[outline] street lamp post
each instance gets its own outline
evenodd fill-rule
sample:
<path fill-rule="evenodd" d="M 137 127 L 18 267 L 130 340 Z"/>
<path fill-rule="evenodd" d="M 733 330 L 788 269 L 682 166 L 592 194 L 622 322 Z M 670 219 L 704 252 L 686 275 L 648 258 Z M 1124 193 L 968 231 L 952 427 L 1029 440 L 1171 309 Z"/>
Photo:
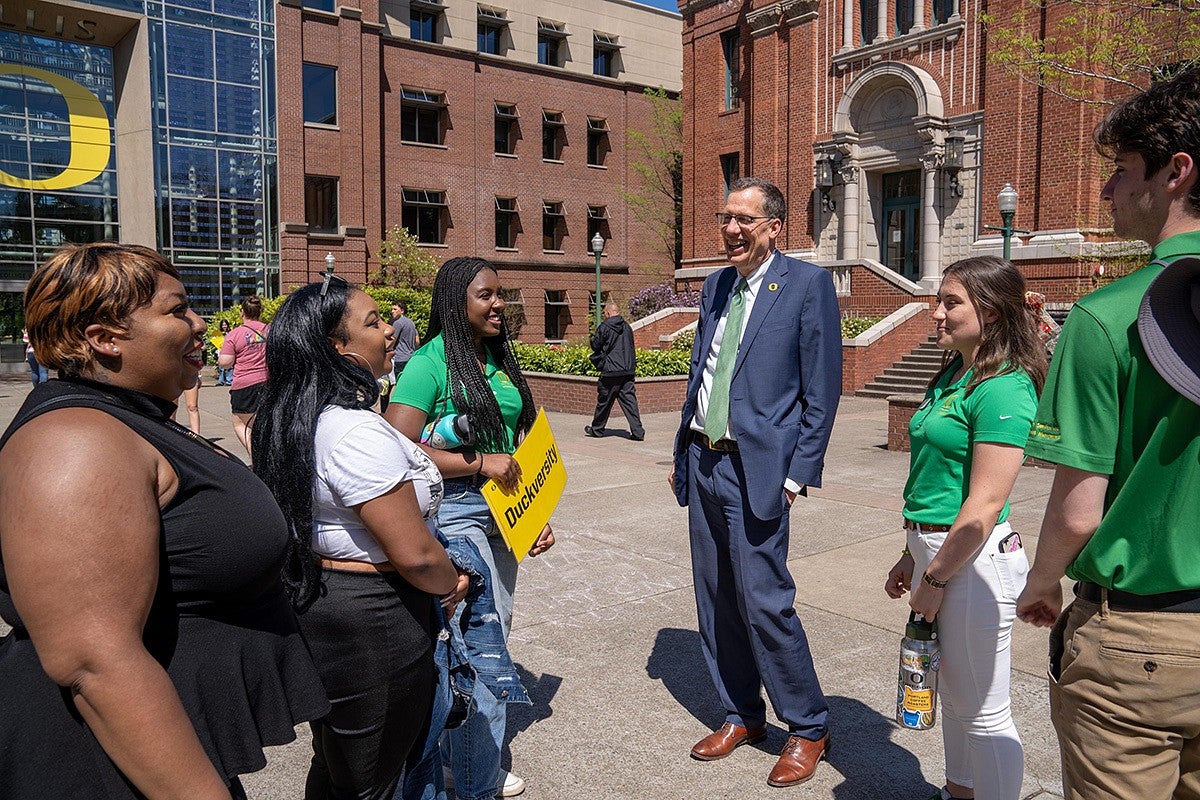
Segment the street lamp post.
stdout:
<path fill-rule="evenodd" d="M 324 260 L 325 262 L 327 274 L 333 274 L 335 270 L 335 258 L 332 252 L 328 252 Z"/>
<path fill-rule="evenodd" d="M 1011 240 L 1014 233 L 1030 234 L 1030 231 L 1013 227 L 1018 201 L 1018 192 L 1007 181 L 997 197 L 999 209 L 1003 225 L 999 227 L 993 226 L 984 226 L 985 229 L 999 231 L 1003 239 L 1003 257 L 1006 261 L 1011 260 Z"/>
<path fill-rule="evenodd" d="M 602 235 L 597 231 L 590 242 L 591 249 L 595 257 L 595 276 L 596 280 L 595 295 L 595 307 L 593 329 L 599 326 L 601 318 L 601 257 L 603 250 L 605 241 Z"/>

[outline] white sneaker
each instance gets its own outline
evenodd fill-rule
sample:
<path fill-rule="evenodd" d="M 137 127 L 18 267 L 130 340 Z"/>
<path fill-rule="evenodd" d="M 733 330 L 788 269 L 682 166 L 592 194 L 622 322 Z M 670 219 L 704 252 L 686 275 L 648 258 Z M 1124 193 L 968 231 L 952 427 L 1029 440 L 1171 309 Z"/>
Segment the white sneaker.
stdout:
<path fill-rule="evenodd" d="M 515 797 L 521 795 L 526 789 L 526 783 L 524 779 L 512 773 L 501 770 L 501 774 L 503 778 L 501 790 L 499 796 L 505 798 Z"/>

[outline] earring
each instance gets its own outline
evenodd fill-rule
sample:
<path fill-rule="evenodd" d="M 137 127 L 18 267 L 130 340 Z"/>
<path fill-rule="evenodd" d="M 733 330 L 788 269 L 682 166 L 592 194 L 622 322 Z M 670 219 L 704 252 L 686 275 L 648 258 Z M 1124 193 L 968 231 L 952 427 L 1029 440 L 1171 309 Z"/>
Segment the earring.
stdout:
<path fill-rule="evenodd" d="M 342 352 L 342 357 L 346 358 L 356 365 L 370 372 L 371 370 L 370 363 L 362 355 L 350 351 Z"/>
<path fill-rule="evenodd" d="M 114 345 L 111 349 L 112 354 L 117 354 L 120 352 L 119 347 L 118 347 Z"/>

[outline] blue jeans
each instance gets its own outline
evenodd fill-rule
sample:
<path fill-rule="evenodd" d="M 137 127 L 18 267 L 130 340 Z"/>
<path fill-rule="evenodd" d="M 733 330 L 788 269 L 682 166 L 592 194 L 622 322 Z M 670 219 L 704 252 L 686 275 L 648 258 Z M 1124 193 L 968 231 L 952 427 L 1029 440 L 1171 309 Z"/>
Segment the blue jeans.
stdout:
<path fill-rule="evenodd" d="M 48 368 L 37 361 L 36 356 L 32 353 L 28 353 L 27 359 L 31 372 L 31 380 L 34 388 L 43 383 L 49 380 Z"/>
<path fill-rule="evenodd" d="M 217 385 L 224 385 L 228 386 L 232 384 L 233 374 L 233 368 L 222 368 L 218 367 L 217 376 Z"/>
<path fill-rule="evenodd" d="M 506 730 L 506 704 L 498 701 L 482 681 L 476 680 L 474 691 L 475 709 L 461 726 L 445 733 L 442 742 L 448 756 L 455 783 L 455 793 L 463 800 L 493 800 L 500 788 L 500 759 Z M 518 564 L 499 532 L 474 477 L 446 479 L 445 495 L 437 516 L 437 528 L 445 537 L 465 536 L 475 544 L 487 565 L 494 590 L 496 605 L 506 640 L 511 627 L 512 607 Z M 457 615 L 464 609 L 460 604 Z"/>

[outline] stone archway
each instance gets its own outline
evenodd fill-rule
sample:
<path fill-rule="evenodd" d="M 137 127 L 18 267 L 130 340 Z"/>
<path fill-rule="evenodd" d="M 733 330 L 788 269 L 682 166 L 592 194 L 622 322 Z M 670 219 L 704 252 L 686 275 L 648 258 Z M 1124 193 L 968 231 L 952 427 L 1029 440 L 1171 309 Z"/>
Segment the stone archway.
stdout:
<path fill-rule="evenodd" d="M 912 236 L 913 248 L 908 270 L 888 264 L 898 272 L 906 272 L 927 289 L 934 289 L 939 282 L 941 266 L 941 235 L 937 204 L 937 181 L 942 160 L 942 144 L 947 125 L 941 89 L 931 75 L 921 68 L 901 62 L 886 62 L 869 67 L 854 79 L 839 102 L 834 120 L 833 148 L 842 153 L 843 205 L 840 222 L 841 258 L 870 257 L 888 263 L 892 239 L 896 234 L 884 218 L 883 176 L 906 170 L 920 170 L 919 201 L 913 200 L 906 236 Z"/>

